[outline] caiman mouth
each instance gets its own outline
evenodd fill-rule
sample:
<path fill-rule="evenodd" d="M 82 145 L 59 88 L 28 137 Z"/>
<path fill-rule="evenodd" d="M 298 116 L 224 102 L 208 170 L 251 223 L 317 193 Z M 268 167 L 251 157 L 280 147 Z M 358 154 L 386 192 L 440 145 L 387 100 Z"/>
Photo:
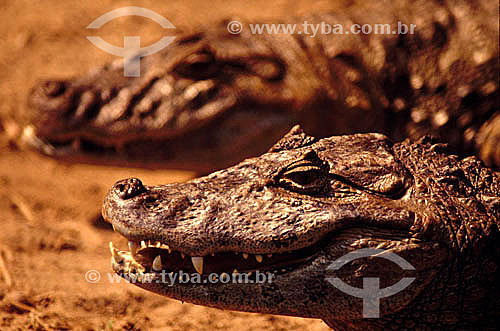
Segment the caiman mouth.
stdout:
<path fill-rule="evenodd" d="M 30 125 L 25 127 L 21 139 L 25 143 L 46 155 L 54 157 L 78 153 L 83 154 L 94 154 L 98 153 L 105 154 L 107 149 L 108 150 L 116 153 L 116 147 L 106 147 L 83 137 L 70 137 L 57 140 L 45 139 L 41 138 L 37 135 L 34 127 Z"/>
<path fill-rule="evenodd" d="M 255 271 L 267 273 L 282 274 L 295 270 L 301 265 L 312 259 L 326 247 L 330 236 L 325 237 L 314 244 L 300 249 L 276 253 L 253 254 L 237 251 L 226 251 L 210 253 L 204 256 L 192 256 L 172 249 L 166 244 L 159 241 L 128 241 L 129 251 L 119 251 L 110 241 L 109 245 L 112 257 L 111 264 L 116 273 L 127 274 L 151 275 L 165 273 L 193 273 L 197 272 L 202 276 L 229 274 L 245 273 L 250 276 Z"/>
<path fill-rule="evenodd" d="M 84 129 L 57 133 L 57 135 L 46 134 L 35 125 L 29 125 L 24 128 L 21 140 L 24 145 L 47 156 L 64 161 L 92 164 L 148 168 L 153 169 L 164 168 L 179 169 L 207 173 L 230 166 L 248 157 L 261 154 L 267 150 L 272 143 L 285 133 L 294 122 L 280 107 L 267 111 L 258 110 L 257 105 L 249 105 L 247 108 L 225 114 L 196 127 L 170 135 L 163 131 L 147 130 L 138 133 L 131 132 L 106 136 L 106 132 L 97 132 Z M 265 114 L 265 121 L 259 118 Z"/>

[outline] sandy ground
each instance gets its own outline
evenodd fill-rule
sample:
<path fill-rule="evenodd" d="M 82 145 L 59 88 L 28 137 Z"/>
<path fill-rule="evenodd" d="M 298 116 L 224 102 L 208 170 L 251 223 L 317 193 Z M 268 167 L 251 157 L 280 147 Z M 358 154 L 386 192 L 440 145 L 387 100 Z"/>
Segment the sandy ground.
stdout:
<path fill-rule="evenodd" d="M 90 33 L 84 28 L 96 18 L 110 10 L 124 6 L 136 5 L 151 9 L 165 16 L 178 28 L 198 28 L 227 17 L 269 19 L 286 15 L 299 15 L 312 11 L 325 10 L 339 5 L 328 1 L 316 1 L 313 6 L 307 1 L 200 1 L 120 1 L 0 0 L 0 165 L 0 330 L 7 330 L 242 330 L 328 330 L 321 321 L 315 320 L 233 312 L 207 308 L 179 302 L 155 295 L 128 284 L 110 284 L 107 275 L 110 271 L 108 241 L 112 240 L 120 247 L 125 247 L 125 241 L 105 224 L 96 220 L 105 193 L 114 182 L 125 177 L 140 177 L 146 184 L 153 184 L 187 180 L 194 174 L 189 173 L 63 164 L 24 150 L 8 137 L 15 136 L 26 117 L 26 94 L 36 81 L 43 78 L 66 77 L 84 73 L 92 67 L 116 59 L 89 43 L 84 37 Z M 122 45 L 124 35 L 139 35 L 143 46 L 156 42 L 162 34 L 161 27 L 146 18 L 126 17 L 109 22 L 96 33 L 111 44 Z M 84 279 L 88 270 L 97 270 L 102 277 L 98 283 L 89 283 Z"/>

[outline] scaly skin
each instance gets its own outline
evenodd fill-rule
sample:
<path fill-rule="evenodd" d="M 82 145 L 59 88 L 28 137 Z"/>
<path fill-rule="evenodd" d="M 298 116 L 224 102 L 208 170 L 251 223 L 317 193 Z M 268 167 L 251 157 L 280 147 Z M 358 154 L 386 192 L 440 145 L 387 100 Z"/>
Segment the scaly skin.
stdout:
<path fill-rule="evenodd" d="M 308 133 L 318 137 L 359 132 L 382 132 L 397 141 L 409 137 L 415 139 L 424 135 L 436 136 L 449 143 L 453 150 L 463 155 L 477 153 L 491 166 L 500 165 L 500 125 L 492 126 L 488 134 L 476 134 L 487 130 L 482 126 L 499 113 L 498 82 L 498 33 L 497 4 L 493 1 L 390 1 L 370 0 L 346 9 L 342 12 L 281 20 L 286 23 L 308 24 L 343 24 L 345 31 L 353 24 L 390 24 L 394 29 L 399 21 L 408 25 L 416 23 L 415 34 L 318 34 L 314 37 L 295 34 L 251 34 L 247 23 L 241 35 L 231 35 L 226 28 L 226 23 L 205 29 L 200 33 L 180 36 L 162 52 L 143 58 L 140 78 L 124 78 L 121 64 L 108 65 L 76 79 L 44 82 L 35 87 L 29 99 L 32 125 L 25 133 L 26 140 L 46 154 L 66 160 L 166 168 L 183 168 L 205 173 L 235 164 L 245 158 L 263 153 L 298 122 Z"/>
<path fill-rule="evenodd" d="M 149 275 L 154 282 L 137 282 L 138 286 L 175 299 L 218 308 L 255 312 L 321 318 L 331 327 L 340 330 L 384 330 L 391 327 L 424 330 L 463 330 L 493 329 L 500 316 L 498 288 L 500 247 L 500 174 L 485 167 L 474 157 L 462 159 L 448 153 L 444 145 L 433 144 L 429 138 L 393 144 L 382 134 L 360 134 L 319 139 L 308 136 L 297 125 L 267 153 L 244 161 L 237 165 L 185 183 L 148 186 L 135 178 L 118 181 L 106 196 L 102 215 L 115 229 L 129 240 L 132 247 L 142 241 L 153 242 L 132 255 L 112 248 L 112 265 L 115 272 L 125 277 L 132 275 Z M 405 271 L 393 263 L 381 258 L 361 259 L 344 266 L 334 274 L 351 286 L 362 288 L 364 277 L 379 277 L 381 289 L 394 284 L 404 277 L 416 277 L 415 281 L 401 292 L 380 300 L 380 318 L 362 319 L 362 300 L 341 292 L 324 279 L 332 274 L 325 269 L 339 257 L 361 248 L 387 249 L 405 259 L 416 268 L 414 272 Z M 212 273 L 232 273 L 235 268 L 241 274 L 257 271 L 274 273 L 273 281 L 256 284 L 228 283 L 203 284 L 162 282 L 161 273 L 177 272 L 196 273 L 189 257 L 203 257 L 202 280 Z"/>

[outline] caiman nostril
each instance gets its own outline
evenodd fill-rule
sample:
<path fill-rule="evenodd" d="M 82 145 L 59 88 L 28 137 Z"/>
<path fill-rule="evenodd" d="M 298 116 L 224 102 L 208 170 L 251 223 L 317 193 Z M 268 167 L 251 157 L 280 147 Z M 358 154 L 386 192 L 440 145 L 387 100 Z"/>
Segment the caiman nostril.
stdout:
<path fill-rule="evenodd" d="M 115 184 L 113 190 L 117 196 L 124 200 L 132 198 L 143 192 L 145 189 L 141 181 L 137 178 L 128 178 L 130 179 L 121 180 Z"/>
<path fill-rule="evenodd" d="M 42 88 L 44 92 L 44 94 L 50 97 L 56 97 L 64 93 L 66 89 L 66 86 L 64 82 L 58 81 L 47 81 L 43 83 Z"/>

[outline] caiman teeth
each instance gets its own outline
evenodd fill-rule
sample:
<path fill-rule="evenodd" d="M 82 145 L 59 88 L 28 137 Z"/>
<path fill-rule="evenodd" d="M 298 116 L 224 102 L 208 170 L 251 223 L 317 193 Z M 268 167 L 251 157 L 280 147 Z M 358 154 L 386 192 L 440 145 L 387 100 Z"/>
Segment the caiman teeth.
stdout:
<path fill-rule="evenodd" d="M 156 271 L 161 271 L 162 269 L 161 255 L 157 255 L 153 262 L 152 267 L 152 269 Z"/>
<path fill-rule="evenodd" d="M 36 134 L 36 128 L 32 125 L 27 125 L 24 129 L 20 138 L 21 142 L 28 145 L 32 146 L 40 150 L 47 155 L 55 155 L 56 152 L 53 146 L 47 142 L 39 138 Z"/>
<path fill-rule="evenodd" d="M 200 256 L 191 256 L 185 253 L 172 249 L 169 245 L 157 240 L 146 240 L 138 241 L 128 240 L 128 245 L 129 251 L 121 251 L 114 247 L 113 243 L 109 241 L 109 249 L 111 253 L 111 261 L 114 268 L 120 268 L 126 272 L 139 273 L 155 272 L 158 273 L 164 270 L 171 272 L 183 267 L 187 267 L 185 258 L 190 258 L 194 269 L 198 274 L 203 275 L 203 271 L 207 275 L 214 272 L 218 273 L 223 272 L 237 274 L 242 272 L 250 276 L 254 270 L 269 270 L 273 267 L 277 274 L 279 269 L 285 266 L 295 265 L 309 259 L 314 255 L 310 253 L 314 249 L 308 247 L 306 251 L 300 252 L 295 256 L 289 252 L 285 255 L 266 252 L 259 254 L 254 254 L 231 250 L 231 251 L 196 253 Z M 206 257 L 200 255 L 206 253 Z M 254 257 L 249 259 L 250 255 Z"/>
<path fill-rule="evenodd" d="M 154 248 L 159 248 L 170 251 L 169 252 L 170 254 L 171 250 L 169 246 L 158 241 L 151 242 L 150 240 L 146 241 L 145 242 L 144 240 L 140 242 L 140 245 L 141 249 L 144 249 L 149 247 Z"/>
<path fill-rule="evenodd" d="M 197 272 L 201 275 L 203 271 L 203 257 L 191 257 L 191 260 L 193 265 Z"/>
<path fill-rule="evenodd" d="M 123 257 L 122 256 L 118 254 L 118 250 L 115 248 L 114 247 L 112 242 L 110 240 L 109 244 L 109 248 L 112 256 L 111 258 L 114 263 L 120 263 L 123 261 Z"/>
<path fill-rule="evenodd" d="M 128 245 L 130 252 L 132 256 L 133 257 L 135 258 L 136 257 L 137 249 L 139 245 L 136 243 L 132 241 L 128 241 Z"/>

